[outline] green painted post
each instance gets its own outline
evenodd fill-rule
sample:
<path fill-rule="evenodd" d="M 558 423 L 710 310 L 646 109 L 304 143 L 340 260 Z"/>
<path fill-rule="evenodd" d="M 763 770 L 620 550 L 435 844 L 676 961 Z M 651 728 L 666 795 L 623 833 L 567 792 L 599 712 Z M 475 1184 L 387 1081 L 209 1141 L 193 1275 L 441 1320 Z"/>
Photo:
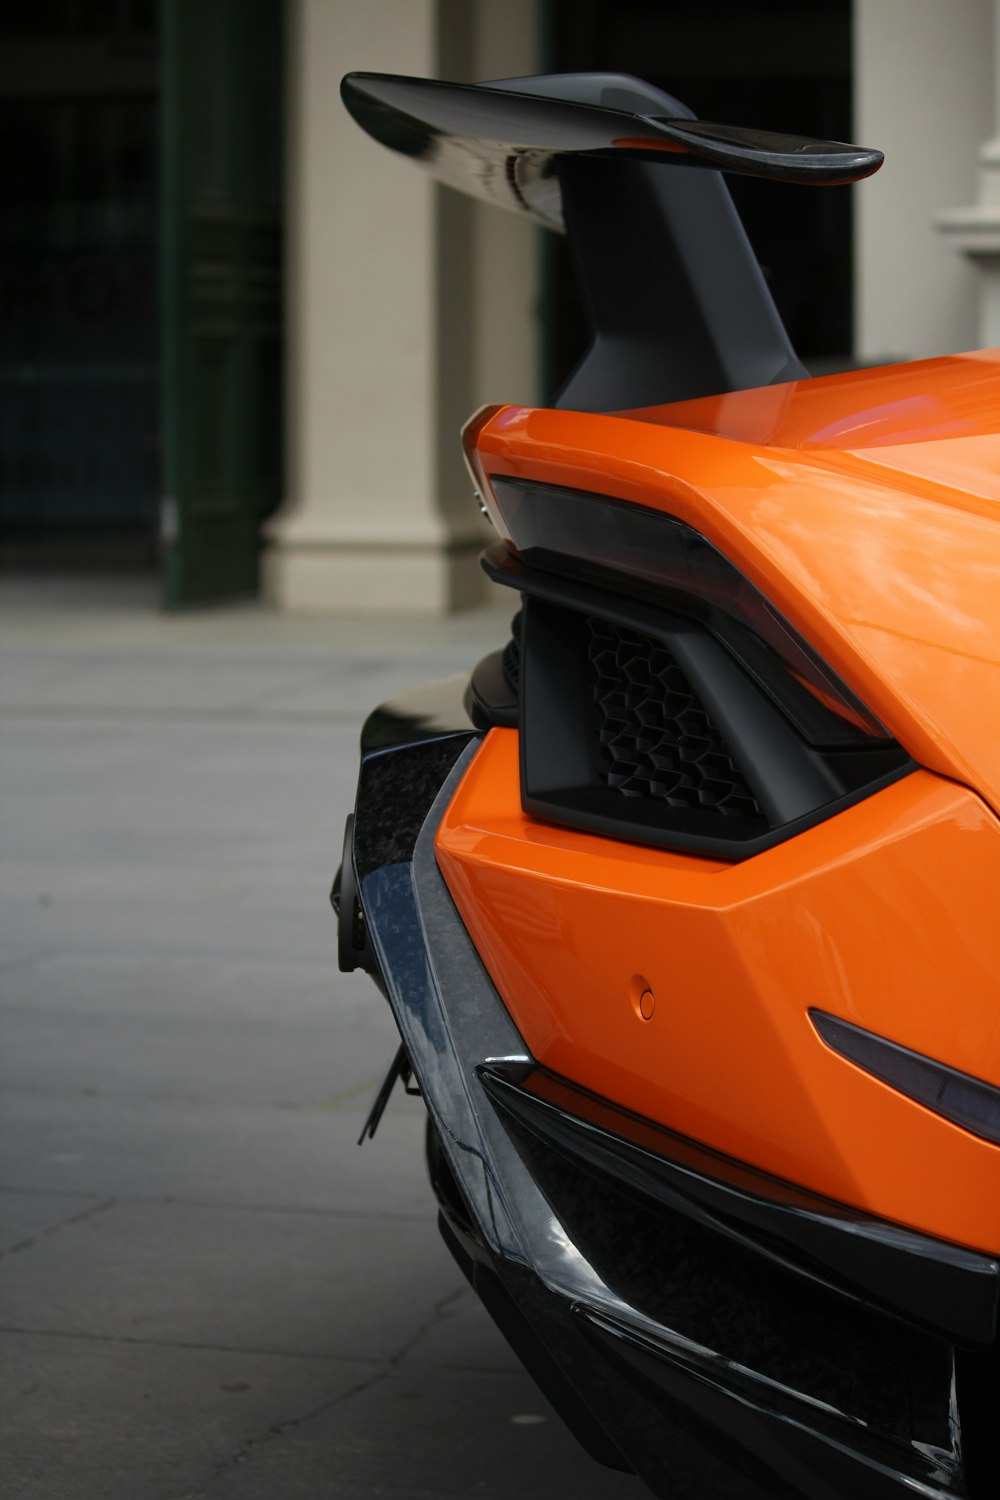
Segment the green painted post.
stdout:
<path fill-rule="evenodd" d="M 164 603 L 169 608 L 257 592 L 260 521 L 281 495 L 282 244 L 281 214 L 282 0 L 167 0 L 163 7 L 162 251 L 163 495 L 161 509 Z"/>

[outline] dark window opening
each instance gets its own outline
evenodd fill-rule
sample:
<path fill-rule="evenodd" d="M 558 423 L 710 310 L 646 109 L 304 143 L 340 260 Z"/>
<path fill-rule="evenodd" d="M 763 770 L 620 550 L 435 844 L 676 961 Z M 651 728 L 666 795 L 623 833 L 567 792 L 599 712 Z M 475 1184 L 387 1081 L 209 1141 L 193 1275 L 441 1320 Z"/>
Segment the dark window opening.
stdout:
<path fill-rule="evenodd" d="M 5 63 L 0 91 L 0 185 L 4 206 L 0 236 L 0 515 L 6 554 L 22 561 L 152 564 L 159 475 L 159 337 L 157 303 L 157 258 L 159 227 L 159 43 L 157 5 L 118 2 L 8 8 L 0 24 Z"/>

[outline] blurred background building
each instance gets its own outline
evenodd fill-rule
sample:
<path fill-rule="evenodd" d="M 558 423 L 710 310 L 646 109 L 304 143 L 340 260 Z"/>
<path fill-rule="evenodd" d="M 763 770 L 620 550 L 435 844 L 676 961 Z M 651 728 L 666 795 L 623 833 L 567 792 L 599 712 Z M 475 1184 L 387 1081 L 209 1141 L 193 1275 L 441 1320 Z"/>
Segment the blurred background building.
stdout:
<path fill-rule="evenodd" d="M 457 428 L 483 400 L 532 402 L 550 395 L 583 349 L 587 333 L 564 244 L 525 223 L 451 194 L 367 140 L 339 105 L 338 82 L 345 70 L 388 71 L 469 81 L 544 71 L 603 69 L 636 73 L 678 95 L 703 117 L 881 146 L 888 159 L 879 177 L 857 189 L 805 190 L 730 178 L 733 193 L 800 356 L 817 373 L 865 362 L 921 357 L 1000 341 L 1000 46 L 1000 0 L 646 0 L 33 0 L 0 8 L 0 516 L 6 565 L 157 568 L 168 607 L 261 594 L 286 612 L 441 612 L 477 603 L 483 592 L 475 559 L 484 537 L 459 457 Z"/>

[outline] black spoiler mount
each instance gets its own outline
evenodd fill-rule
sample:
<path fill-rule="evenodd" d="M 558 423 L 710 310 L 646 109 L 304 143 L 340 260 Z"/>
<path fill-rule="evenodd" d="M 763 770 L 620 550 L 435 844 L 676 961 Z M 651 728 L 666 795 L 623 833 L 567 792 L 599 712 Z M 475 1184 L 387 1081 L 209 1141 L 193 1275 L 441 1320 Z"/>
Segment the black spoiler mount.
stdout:
<path fill-rule="evenodd" d="M 879 169 L 883 153 L 851 145 L 699 121 L 677 99 L 631 76 L 605 73 L 551 75 L 468 85 L 376 73 L 351 73 L 340 85 L 344 104 L 358 123 L 377 141 L 419 163 L 441 182 L 570 235 L 593 325 L 594 341 L 555 404 L 589 411 L 632 408 L 798 378 L 806 373 L 796 358 L 720 173 L 732 172 L 796 184 L 828 186 L 856 182 Z"/>

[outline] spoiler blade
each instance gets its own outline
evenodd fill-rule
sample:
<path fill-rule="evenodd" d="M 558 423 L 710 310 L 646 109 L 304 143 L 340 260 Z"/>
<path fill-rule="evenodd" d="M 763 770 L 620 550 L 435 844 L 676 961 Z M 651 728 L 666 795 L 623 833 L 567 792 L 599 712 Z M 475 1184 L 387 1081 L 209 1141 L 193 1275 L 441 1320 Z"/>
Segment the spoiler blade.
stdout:
<path fill-rule="evenodd" d="M 561 98 L 561 77 L 521 80 L 469 85 L 374 73 L 351 73 L 341 84 L 342 101 L 359 125 L 382 144 L 419 162 L 440 181 L 499 206 L 526 213 L 551 229 L 563 229 L 561 194 L 555 166 L 565 156 L 636 159 L 678 166 L 707 168 L 802 184 L 829 185 L 856 181 L 879 169 L 883 153 L 850 145 L 643 112 L 584 100 L 568 78 Z M 603 75 L 593 75 L 593 92 L 614 99 L 623 95 L 620 89 L 600 87 Z"/>

